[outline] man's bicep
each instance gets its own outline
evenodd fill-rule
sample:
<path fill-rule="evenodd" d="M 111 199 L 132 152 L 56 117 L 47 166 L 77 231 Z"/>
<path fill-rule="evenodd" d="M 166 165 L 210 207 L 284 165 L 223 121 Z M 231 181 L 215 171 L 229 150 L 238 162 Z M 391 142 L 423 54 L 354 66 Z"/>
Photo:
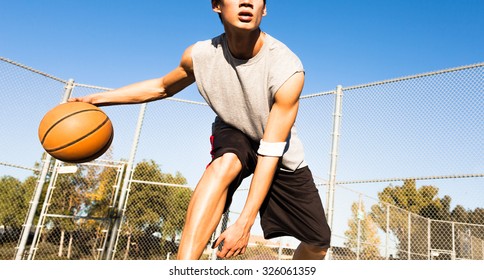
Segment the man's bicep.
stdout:
<path fill-rule="evenodd" d="M 193 72 L 193 62 L 191 56 L 191 51 L 192 45 L 186 49 L 182 56 L 179 66 L 170 72 L 165 76 L 163 81 L 166 93 L 170 96 L 180 91 L 194 82 L 195 78 Z"/>
<path fill-rule="evenodd" d="M 286 107 L 289 109 L 296 104 L 299 100 L 304 84 L 304 72 L 296 72 L 282 85 L 276 93 L 274 99 L 274 104 L 279 106 Z"/>
<path fill-rule="evenodd" d="M 301 72 L 296 73 L 287 80 L 275 94 L 274 103 L 272 107 L 264 136 L 264 140 L 272 142 L 276 142 L 285 141 L 296 119 L 299 103 L 299 99 L 304 83 L 304 73 Z"/>

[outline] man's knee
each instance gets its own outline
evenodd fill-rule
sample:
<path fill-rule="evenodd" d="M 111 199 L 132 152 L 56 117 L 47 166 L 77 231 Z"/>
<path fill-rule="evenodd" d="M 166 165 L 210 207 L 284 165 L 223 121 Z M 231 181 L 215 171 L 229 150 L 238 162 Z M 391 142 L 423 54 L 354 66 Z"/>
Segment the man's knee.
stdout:
<path fill-rule="evenodd" d="M 242 169 L 242 165 L 237 155 L 233 153 L 226 153 L 216 159 L 211 163 L 210 167 L 214 169 L 219 176 L 228 176 L 233 177 L 237 175 L 241 170 Z"/>
<path fill-rule="evenodd" d="M 327 247 L 320 246 L 307 244 L 307 243 L 302 242 L 301 245 L 302 245 L 306 248 L 305 249 L 312 253 L 317 254 L 321 254 L 325 255 L 328 249 Z"/>
<path fill-rule="evenodd" d="M 328 248 L 326 247 L 314 245 L 306 244 L 308 243 L 301 242 L 294 255 L 294 259 L 310 260 L 311 259 L 316 260 L 320 259 L 321 260 L 325 258 Z"/>

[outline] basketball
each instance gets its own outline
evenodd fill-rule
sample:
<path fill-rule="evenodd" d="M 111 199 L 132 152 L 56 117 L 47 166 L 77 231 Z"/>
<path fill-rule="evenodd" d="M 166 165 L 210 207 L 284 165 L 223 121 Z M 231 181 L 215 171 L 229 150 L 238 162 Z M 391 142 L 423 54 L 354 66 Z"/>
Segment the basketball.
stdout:
<path fill-rule="evenodd" d="M 41 121 L 38 130 L 38 136 L 44 150 L 56 159 L 70 163 L 81 163 L 91 161 L 99 157 L 106 152 L 112 142 L 114 134 L 112 123 L 108 116 L 100 109 L 92 104 L 81 102 L 68 102 L 59 105 L 47 112 Z"/>

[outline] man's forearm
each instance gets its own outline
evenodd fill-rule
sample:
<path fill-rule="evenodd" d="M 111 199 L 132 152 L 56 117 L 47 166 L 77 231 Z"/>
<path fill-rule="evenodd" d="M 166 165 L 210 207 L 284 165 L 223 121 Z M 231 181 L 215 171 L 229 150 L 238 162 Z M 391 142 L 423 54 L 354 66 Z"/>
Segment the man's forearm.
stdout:
<path fill-rule="evenodd" d="M 260 208 L 269 190 L 276 170 L 279 162 L 279 157 L 273 157 L 259 156 L 258 161 L 252 180 L 247 198 L 246 203 L 238 220 L 243 223 L 250 227 L 252 226 L 254 222 Z"/>
<path fill-rule="evenodd" d="M 100 106 L 104 106 L 118 104 L 130 104 L 147 102 L 163 98 L 163 89 L 162 84 L 161 79 L 155 79 L 139 82 L 116 89 L 111 91 L 95 94 L 91 96 L 91 103 Z"/>

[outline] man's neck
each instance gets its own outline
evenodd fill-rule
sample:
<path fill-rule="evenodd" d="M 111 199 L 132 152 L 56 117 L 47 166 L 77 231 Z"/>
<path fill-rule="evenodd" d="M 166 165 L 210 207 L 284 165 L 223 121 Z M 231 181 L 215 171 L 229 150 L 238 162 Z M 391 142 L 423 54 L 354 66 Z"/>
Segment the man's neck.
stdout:
<path fill-rule="evenodd" d="M 259 52 L 262 47 L 264 43 L 265 35 L 259 28 L 249 33 L 236 33 L 226 32 L 227 40 L 230 52 L 235 58 L 247 60 L 255 56 Z"/>

